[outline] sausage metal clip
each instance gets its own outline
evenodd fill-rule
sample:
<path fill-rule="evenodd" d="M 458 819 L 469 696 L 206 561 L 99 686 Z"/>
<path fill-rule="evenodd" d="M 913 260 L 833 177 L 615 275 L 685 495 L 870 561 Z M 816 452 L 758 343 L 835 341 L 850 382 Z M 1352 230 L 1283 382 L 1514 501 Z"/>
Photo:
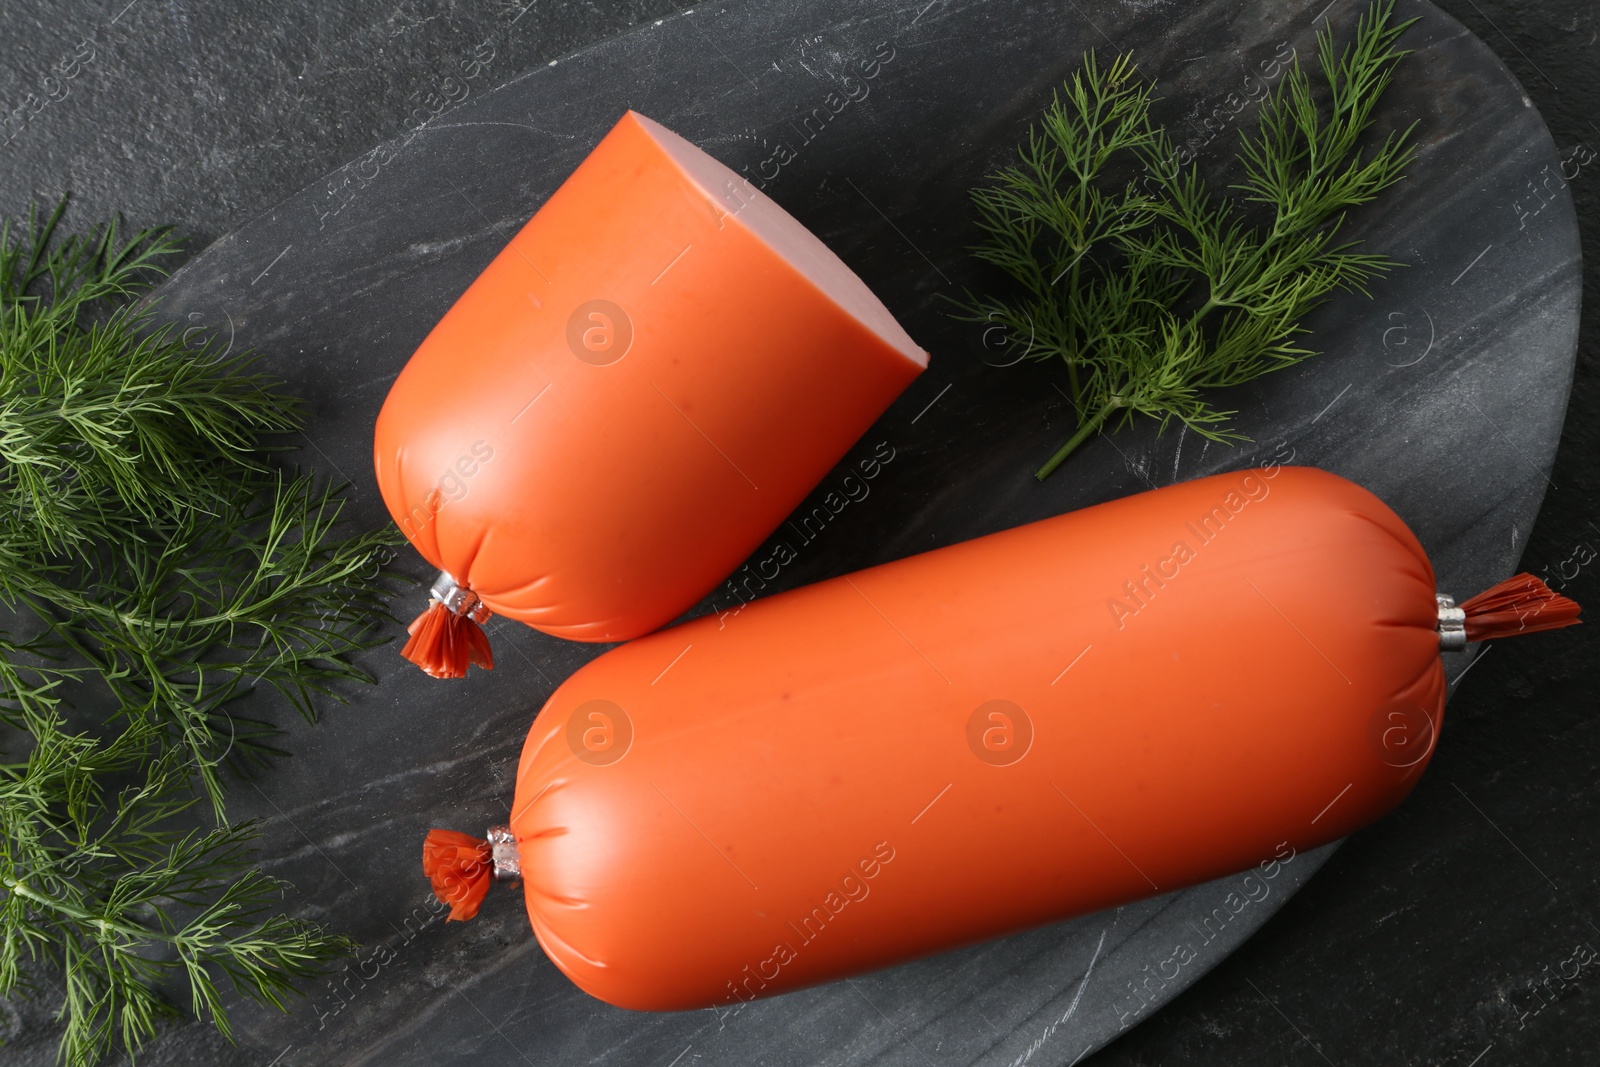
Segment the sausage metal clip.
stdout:
<path fill-rule="evenodd" d="M 430 596 L 456 615 L 463 615 L 481 625 L 490 618 L 491 613 L 474 591 L 461 585 L 447 572 L 441 571 L 430 589 Z"/>
<path fill-rule="evenodd" d="M 496 882 L 509 882 L 519 880 L 521 876 L 519 855 L 514 834 L 508 825 L 490 827 L 487 831 L 487 839 L 490 845 L 492 854 L 493 877 Z"/>
<path fill-rule="evenodd" d="M 1464 609 L 1457 607 L 1453 597 L 1443 594 L 1436 594 L 1438 609 L 1438 625 L 1441 651 L 1461 651 L 1466 648 L 1467 642 L 1465 626 L 1466 614 Z"/>

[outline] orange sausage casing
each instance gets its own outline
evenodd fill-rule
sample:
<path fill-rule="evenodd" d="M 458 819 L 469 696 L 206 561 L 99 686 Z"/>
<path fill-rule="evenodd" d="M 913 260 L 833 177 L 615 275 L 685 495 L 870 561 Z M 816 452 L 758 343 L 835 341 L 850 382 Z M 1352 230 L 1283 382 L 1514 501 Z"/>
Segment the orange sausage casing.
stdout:
<path fill-rule="evenodd" d="M 1344 836 L 1396 806 L 1423 772 L 1442 719 L 1445 692 L 1433 569 L 1415 536 L 1370 492 L 1321 470 L 1275 466 L 1196 480 L 1019 527 L 756 601 L 732 616 L 699 618 L 606 652 L 560 686 L 536 718 L 522 753 L 512 814 L 530 919 L 545 952 L 579 987 L 628 1009 L 687 1009 L 784 992 L 1209 880 L 1268 859 L 1284 843 L 1303 850 Z"/>
<path fill-rule="evenodd" d="M 375 459 L 380 490 L 394 519 L 423 556 L 477 594 L 490 610 L 568 639 L 611 642 L 650 631 L 689 609 L 752 552 L 926 365 L 926 358 L 855 274 L 772 201 L 692 144 L 630 111 L 478 277 L 422 343 L 394 384 L 376 423 Z"/>

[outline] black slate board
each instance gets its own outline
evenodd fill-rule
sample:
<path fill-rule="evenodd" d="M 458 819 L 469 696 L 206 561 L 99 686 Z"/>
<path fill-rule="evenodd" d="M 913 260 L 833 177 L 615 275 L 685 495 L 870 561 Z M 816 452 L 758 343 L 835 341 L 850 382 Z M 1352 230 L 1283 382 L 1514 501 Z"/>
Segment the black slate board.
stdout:
<path fill-rule="evenodd" d="M 1230 396 L 1256 445 L 1229 449 L 1151 427 L 1092 443 L 1042 487 L 1028 473 L 1070 429 L 1069 409 L 1044 374 L 1016 366 L 944 318 L 935 296 L 975 280 L 960 252 L 972 238 L 963 191 L 999 161 L 1084 48 L 1136 49 L 1143 68 L 1160 78 L 1167 121 L 1211 163 L 1222 160 L 1250 106 L 1212 137 L 1203 120 L 1230 114 L 1281 54 L 1309 54 L 1317 18 L 1348 27 L 1360 5 L 1088 3 L 923 2 L 910 6 L 834 3 L 695 9 L 532 73 L 363 157 L 211 247 L 163 288 L 161 314 L 255 348 L 313 404 L 305 460 L 352 479 L 359 519 L 385 521 L 370 473 L 370 427 L 390 380 L 438 316 L 627 106 L 663 121 L 735 167 L 759 172 L 781 142 L 793 152 L 767 190 L 841 253 L 933 354 L 932 366 L 862 442 L 860 455 L 887 440 L 897 452 L 868 499 L 850 506 L 778 579 L 785 588 L 1164 483 L 1245 465 L 1280 448 L 1369 486 L 1398 510 L 1428 547 L 1445 588 L 1469 593 L 1510 572 L 1542 496 L 1569 389 L 1577 325 L 1580 260 L 1570 200 L 1558 181 L 1538 187 L 1561 163 L 1541 122 L 1503 66 L 1456 23 L 1424 3 L 1401 6 L 1426 17 L 1407 40 L 1418 52 L 1382 114 L 1386 125 L 1421 119 L 1422 154 L 1405 186 L 1356 220 L 1373 247 L 1412 263 L 1371 301 L 1340 299 L 1312 321 L 1323 357 Z M 504 816 L 521 736 L 553 685 L 602 649 L 559 642 L 513 624 L 495 627 L 501 668 L 451 686 L 428 682 L 386 649 L 371 658 L 384 683 L 317 728 L 293 731 L 297 757 L 238 795 L 234 811 L 268 818 L 268 868 L 299 886 L 295 908 L 357 935 L 369 946 L 336 990 L 326 985 L 290 1018 L 244 1012 L 242 1037 L 277 1063 L 443 1063 L 491 1058 L 544 1064 L 1069 1064 L 1172 998 L 1262 923 L 1332 850 L 1300 856 L 1173 980 L 1148 979 L 1187 927 L 1223 902 L 1237 878 L 870 976 L 722 1013 L 646 1016 L 614 1010 L 577 992 L 538 952 L 515 894 L 501 893 L 471 926 L 412 928 L 427 912 L 416 852 L 428 825 L 479 827 Z M 881 41 L 895 53 L 861 98 L 808 137 L 804 120 Z M 420 604 L 419 592 L 396 603 L 403 616 Z"/>

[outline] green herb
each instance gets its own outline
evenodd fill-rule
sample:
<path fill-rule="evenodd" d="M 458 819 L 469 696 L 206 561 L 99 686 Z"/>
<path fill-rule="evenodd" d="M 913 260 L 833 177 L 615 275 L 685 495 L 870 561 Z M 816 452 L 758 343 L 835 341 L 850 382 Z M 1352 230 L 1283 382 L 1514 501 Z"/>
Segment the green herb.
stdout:
<path fill-rule="evenodd" d="M 1078 430 L 1036 473 L 1042 480 L 1093 433 L 1129 424 L 1137 413 L 1157 418 L 1163 429 L 1174 419 L 1213 441 L 1244 439 L 1226 425 L 1233 412 L 1212 407 L 1204 392 L 1249 381 L 1315 354 L 1297 343 L 1303 318 L 1337 290 L 1359 291 L 1397 264 L 1384 256 L 1356 252 L 1357 243 L 1337 241 L 1347 209 L 1367 202 L 1398 181 L 1414 155 L 1409 128 L 1367 148 L 1361 142 L 1399 59 L 1408 53 L 1394 46 L 1411 21 L 1392 26 L 1392 0 L 1370 5 L 1351 43 L 1337 52 L 1331 27 L 1318 31 L 1318 58 L 1325 85 L 1316 92 L 1297 60 L 1261 102 L 1256 130 L 1241 137 L 1239 198 L 1214 195 L 1192 163 L 1181 163 L 1167 132 L 1150 120 L 1154 86 L 1139 79 L 1129 54 L 1102 68 L 1091 52 L 1020 148 L 1017 161 L 972 194 L 985 239 L 971 251 L 1012 278 L 1018 293 L 958 301 L 958 318 L 999 327 L 1032 358 L 1064 362 Z"/>
<path fill-rule="evenodd" d="M 275 753 L 272 722 L 239 714 L 237 705 L 258 687 L 278 692 L 309 719 L 319 696 L 340 699 L 339 683 L 370 680 L 351 657 L 377 643 L 373 622 L 385 616 L 380 574 L 393 533 L 346 534 L 340 522 L 341 488 L 279 469 L 272 457 L 300 424 L 297 405 L 251 368 L 249 356 L 226 356 L 211 339 L 177 335 L 132 298 L 148 290 L 177 244 L 163 228 L 120 239 L 114 222 L 86 236 L 58 236 L 65 200 L 41 223 L 32 213 L 21 235 L 0 228 L 0 598 L 12 614 L 12 629 L 0 632 L 0 733 L 10 760 L 0 768 L 0 997 L 40 979 L 61 998 L 63 1062 L 92 1064 L 116 1047 L 132 1053 L 176 1007 L 158 991 L 174 975 L 187 985 L 191 1010 L 230 1034 L 219 983 L 281 1009 L 295 984 L 351 949 L 349 940 L 280 913 L 283 885 L 250 864 L 255 827 L 225 821 L 222 764 L 249 772 Z"/>

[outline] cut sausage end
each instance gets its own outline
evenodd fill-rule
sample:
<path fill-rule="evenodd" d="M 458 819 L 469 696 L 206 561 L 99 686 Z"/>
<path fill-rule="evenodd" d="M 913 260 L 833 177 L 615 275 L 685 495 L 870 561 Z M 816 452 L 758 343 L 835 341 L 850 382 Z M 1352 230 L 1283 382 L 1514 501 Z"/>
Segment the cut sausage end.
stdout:
<path fill-rule="evenodd" d="M 627 116 L 639 124 L 697 185 L 706 196 L 728 212 L 723 221 L 734 220 L 772 248 L 823 293 L 916 366 L 926 368 L 929 355 L 916 344 L 872 291 L 831 249 L 769 197 L 745 179 L 689 141 L 656 122 L 632 110 Z"/>

